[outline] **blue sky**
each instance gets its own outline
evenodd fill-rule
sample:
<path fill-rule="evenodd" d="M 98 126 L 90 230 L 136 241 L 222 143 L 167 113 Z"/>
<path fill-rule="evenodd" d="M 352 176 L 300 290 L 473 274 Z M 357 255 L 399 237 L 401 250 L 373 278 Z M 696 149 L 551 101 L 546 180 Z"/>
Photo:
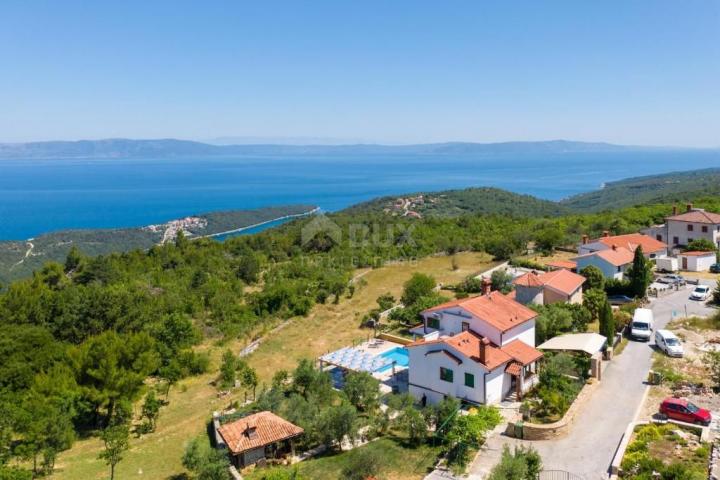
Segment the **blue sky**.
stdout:
<path fill-rule="evenodd" d="M 316 137 L 393 143 L 567 139 L 658 145 L 720 146 L 720 2 L 714 0 L 554 1 L 302 1 L 284 2 L 142 1 L 98 2 L 4 0 L 0 5 L 0 141 L 120 137 L 205 139 L 224 136 L 273 137 Z"/>

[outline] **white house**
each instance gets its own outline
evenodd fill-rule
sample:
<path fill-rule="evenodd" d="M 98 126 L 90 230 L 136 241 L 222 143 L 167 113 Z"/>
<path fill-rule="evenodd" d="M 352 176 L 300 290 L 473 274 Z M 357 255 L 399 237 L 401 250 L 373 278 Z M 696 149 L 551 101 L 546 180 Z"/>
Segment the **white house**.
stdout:
<path fill-rule="evenodd" d="M 703 209 L 693 207 L 693 204 L 688 204 L 685 212 L 679 215 L 677 207 L 673 207 L 673 212 L 671 216 L 666 217 L 665 224 L 653 226 L 642 231 L 644 233 L 675 248 L 685 246 L 698 239 L 707 239 L 720 249 L 720 214 L 716 213 L 708 212 Z"/>
<path fill-rule="evenodd" d="M 423 337 L 407 346 L 409 354 L 409 392 L 423 403 L 436 403 L 447 397 L 453 397 L 477 404 L 490 404 L 497 403 L 514 391 L 520 396 L 537 382 L 537 362 L 543 354 L 535 348 L 535 320 L 537 313 L 496 291 L 484 295 L 457 300 L 442 304 L 422 312 L 423 323 L 413 331 Z"/>
<path fill-rule="evenodd" d="M 708 271 L 711 265 L 715 264 L 717 260 L 716 252 L 698 251 L 689 251 L 678 254 L 679 263 L 682 270 L 695 272 Z"/>
<path fill-rule="evenodd" d="M 634 256 L 634 252 L 624 247 L 616 247 L 606 250 L 602 250 L 584 254 L 574 259 L 577 265 L 577 271 L 580 272 L 588 266 L 594 266 L 600 269 L 606 278 L 622 279 L 626 271 L 632 264 Z"/>
<path fill-rule="evenodd" d="M 578 254 L 583 255 L 606 250 L 623 248 L 633 253 L 641 245 L 645 257 L 650 259 L 666 255 L 668 247 L 667 244 L 662 241 L 641 233 L 637 233 L 611 236 L 608 231 L 605 231 L 602 237 L 590 241 L 586 235 L 582 236 L 582 241 L 578 246 Z"/>
<path fill-rule="evenodd" d="M 582 276 L 563 268 L 539 274 L 532 272 L 527 273 L 513 280 L 515 288 L 515 300 L 525 305 L 530 304 L 545 305 L 555 303 L 582 303 L 582 286 L 586 279 Z"/>

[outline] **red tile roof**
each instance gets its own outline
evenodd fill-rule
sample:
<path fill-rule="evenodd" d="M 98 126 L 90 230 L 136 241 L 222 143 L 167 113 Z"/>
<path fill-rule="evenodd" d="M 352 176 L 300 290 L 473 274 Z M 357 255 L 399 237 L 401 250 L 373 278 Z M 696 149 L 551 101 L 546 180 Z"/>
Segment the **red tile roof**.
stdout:
<path fill-rule="evenodd" d="M 426 314 L 449 309 L 455 307 L 461 308 L 476 317 L 484 321 L 498 330 L 502 332 L 506 331 L 537 317 L 537 313 L 521 304 L 497 291 L 494 291 L 489 294 L 451 301 L 426 310 L 421 313 Z"/>
<path fill-rule="evenodd" d="M 647 254 L 657 252 L 667 248 L 667 244 L 643 234 L 635 233 L 634 234 L 616 235 L 617 236 L 602 237 L 595 240 L 592 242 L 599 242 L 609 247 L 621 247 L 633 252 L 638 246 L 642 246 L 643 252 Z"/>
<path fill-rule="evenodd" d="M 715 256 L 717 252 L 709 251 L 686 251 L 688 252 L 683 252 L 678 255 L 683 256 L 711 256 L 709 255 Z"/>
<path fill-rule="evenodd" d="M 301 435 L 305 430 L 268 411 L 262 411 L 221 426 L 218 431 L 233 454 L 238 454 L 248 450 L 264 446 Z"/>
<path fill-rule="evenodd" d="M 666 218 L 666 220 L 671 220 L 688 222 L 699 223 L 716 224 L 720 224 L 720 214 L 709 212 L 702 210 L 699 209 L 673 216 L 671 216 Z"/>
<path fill-rule="evenodd" d="M 513 362 L 508 363 L 505 369 L 505 372 L 509 373 L 511 375 L 518 377 L 520 376 L 522 368 L 522 365 L 518 363 L 513 361 Z"/>
<path fill-rule="evenodd" d="M 518 339 L 517 339 L 501 347 L 501 350 L 510 356 L 516 361 L 523 365 L 527 365 L 532 363 L 542 357 L 543 353 L 533 347 Z"/>
<path fill-rule="evenodd" d="M 571 295 L 579 289 L 587 279 L 582 276 L 565 269 L 561 269 L 545 273 L 539 277 L 544 284 L 558 291 L 567 295 Z"/>
<path fill-rule="evenodd" d="M 405 346 L 410 348 L 423 345 L 439 345 L 443 344 L 449 346 L 471 360 L 483 365 L 489 370 L 493 370 L 511 360 L 511 356 L 500 348 L 493 344 L 488 345 L 486 348 L 485 362 L 481 362 L 479 357 L 481 337 L 469 331 L 465 331 L 451 337 L 442 337 L 438 339 L 426 341 L 421 339 Z M 453 357 L 453 353 L 447 352 Z"/>
<path fill-rule="evenodd" d="M 573 261 L 567 260 L 555 260 L 557 261 L 553 261 L 546 263 L 547 266 L 557 268 L 567 269 L 572 270 L 576 269 L 577 265 L 577 263 Z"/>
<path fill-rule="evenodd" d="M 585 277 L 582 276 L 565 269 L 560 269 L 553 271 L 543 273 L 539 275 L 532 272 L 527 273 L 516 279 L 512 282 L 517 286 L 537 287 L 548 286 L 555 290 L 567 295 L 571 295 L 580 288 L 585 281 Z"/>
<path fill-rule="evenodd" d="M 576 258 L 584 258 L 596 256 L 615 266 L 622 266 L 633 262 L 634 253 L 625 248 L 620 247 L 616 249 L 608 249 L 582 255 Z"/>

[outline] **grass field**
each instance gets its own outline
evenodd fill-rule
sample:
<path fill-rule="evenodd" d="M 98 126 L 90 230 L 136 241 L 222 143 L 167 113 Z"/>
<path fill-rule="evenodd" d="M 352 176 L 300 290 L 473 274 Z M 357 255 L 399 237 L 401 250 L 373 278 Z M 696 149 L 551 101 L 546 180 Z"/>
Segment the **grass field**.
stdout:
<path fill-rule="evenodd" d="M 454 283 L 473 273 L 478 273 L 492 267 L 493 263 L 487 255 L 476 253 L 462 253 L 455 256 L 456 269 L 452 268 L 451 258 L 446 256 L 430 257 L 416 261 L 387 266 L 379 269 L 356 272 L 363 280 L 352 298 L 342 299 L 338 305 L 330 303 L 316 306 L 307 317 L 294 319 L 285 326 L 269 335 L 255 352 L 248 357 L 248 362 L 257 370 L 262 382 L 268 382 L 274 372 L 280 369 L 292 369 L 300 358 L 314 358 L 329 350 L 366 338 L 370 332 L 359 328 L 359 320 L 364 313 L 375 307 L 375 298 L 388 291 L 399 298 L 403 284 L 415 271 L 431 274 L 441 283 Z M 203 345 L 211 354 L 213 360 L 210 374 L 184 380 L 170 392 L 170 404 L 161 410 L 156 432 L 139 439 L 131 438 L 130 449 L 116 469 L 116 479 L 167 479 L 182 473 L 181 457 L 187 442 L 205 431 L 212 412 L 226 407 L 235 399 L 242 398 L 243 392 L 237 392 L 232 396 L 219 399 L 215 387 L 209 384 L 216 376 L 222 350 L 229 347 L 238 352 L 246 342 L 236 342 L 227 346 Z M 102 461 L 97 459 L 102 443 L 96 438 L 76 442 L 72 449 L 60 455 L 56 464 L 56 470 L 51 478 L 60 480 L 93 479 L 107 478 L 108 470 Z M 416 477 L 390 477 L 392 480 Z"/>
<path fill-rule="evenodd" d="M 297 464 L 298 472 L 308 478 L 314 480 L 336 480 L 342 477 L 342 470 L 348 464 L 348 460 L 363 450 L 375 452 L 378 457 L 382 458 L 381 469 L 383 479 L 392 480 L 418 480 L 424 478 L 427 474 L 429 469 L 434 466 L 440 451 L 438 447 L 423 445 L 416 448 L 406 447 L 402 440 L 394 437 L 383 437 L 351 451 L 338 454 L 330 454 Z M 247 480 L 262 480 L 268 471 L 259 469 L 243 477 Z M 286 469 L 296 467 L 281 467 Z"/>

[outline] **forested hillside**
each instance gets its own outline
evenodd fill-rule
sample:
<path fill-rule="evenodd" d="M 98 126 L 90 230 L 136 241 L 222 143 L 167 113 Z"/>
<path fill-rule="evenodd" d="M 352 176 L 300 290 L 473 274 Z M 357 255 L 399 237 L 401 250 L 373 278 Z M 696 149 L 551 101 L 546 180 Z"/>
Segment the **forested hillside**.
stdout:
<path fill-rule="evenodd" d="M 667 174 L 633 178 L 608 183 L 603 189 L 574 196 L 561 202 L 561 206 L 578 211 L 587 211 L 591 212 L 652 203 L 660 203 L 683 202 L 707 196 L 720 195 L 720 169 L 707 169 L 687 172 L 676 172 Z"/>
<path fill-rule="evenodd" d="M 359 204 L 346 209 L 348 214 L 367 212 L 384 212 L 394 215 L 403 215 L 409 211 L 416 212 L 423 216 L 446 217 L 454 217 L 471 214 L 500 215 L 507 215 L 515 217 L 538 217 L 555 216 L 565 213 L 570 213 L 569 209 L 554 202 L 537 198 L 530 195 L 519 194 L 496 188 L 485 187 L 435 192 L 423 192 L 383 197 Z"/>
<path fill-rule="evenodd" d="M 180 227 L 192 237 L 206 236 L 246 227 L 290 215 L 300 215 L 311 211 L 316 207 L 305 205 L 292 205 L 248 210 L 222 211 L 202 214 L 155 225 L 133 228 L 69 230 L 44 234 L 27 241 L 0 241 L 0 284 L 28 276 L 49 261 L 63 261 L 71 248 L 75 247 L 87 255 L 92 256 L 128 251 L 134 249 L 147 249 L 157 244 L 173 239 Z"/>

